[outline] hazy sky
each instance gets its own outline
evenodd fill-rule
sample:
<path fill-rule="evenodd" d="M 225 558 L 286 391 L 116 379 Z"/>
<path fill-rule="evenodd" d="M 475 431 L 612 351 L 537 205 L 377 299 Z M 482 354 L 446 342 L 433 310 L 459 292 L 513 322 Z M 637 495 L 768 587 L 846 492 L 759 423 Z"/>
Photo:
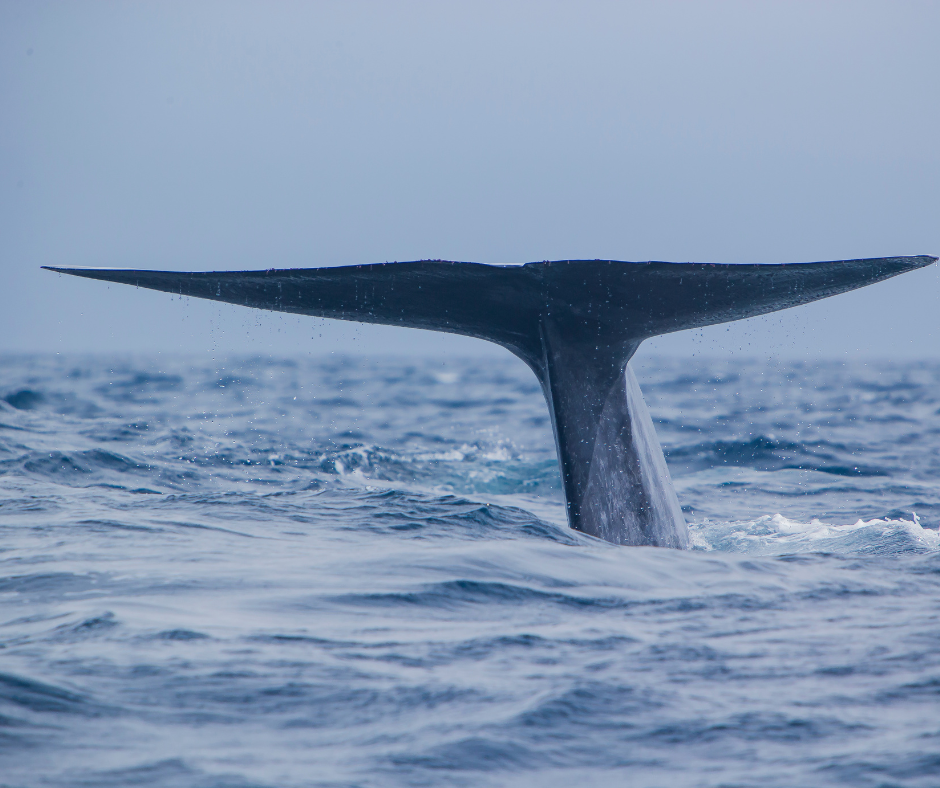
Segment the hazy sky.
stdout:
<path fill-rule="evenodd" d="M 40 264 L 209 270 L 315 266 L 435 258 L 497 263 L 570 258 L 777 263 L 940 252 L 940 2 L 564 2 L 254 2 L 5 2 L 0 13 L 0 350 L 262 352 L 504 353 L 472 339 L 264 313 L 40 272 Z M 869 288 L 776 315 L 651 341 L 644 351 L 819 357 L 940 355 L 940 270 L 935 266 Z"/>

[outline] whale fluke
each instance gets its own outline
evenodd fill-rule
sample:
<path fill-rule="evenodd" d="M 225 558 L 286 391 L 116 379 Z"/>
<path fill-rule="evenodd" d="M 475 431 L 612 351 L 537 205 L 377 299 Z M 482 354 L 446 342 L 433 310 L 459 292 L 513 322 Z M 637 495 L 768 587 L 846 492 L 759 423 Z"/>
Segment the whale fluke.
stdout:
<path fill-rule="evenodd" d="M 549 406 L 563 480 L 570 527 L 617 544 L 688 547 L 688 533 L 650 417 L 628 362 L 644 339 L 660 334 L 736 320 L 788 308 L 861 287 L 935 262 L 935 256 L 912 256 L 779 265 L 739 265 L 591 260 L 542 262 L 516 266 L 497 266 L 436 260 L 323 268 L 212 272 L 185 272 L 43 266 L 52 271 L 264 309 L 316 316 L 450 332 L 484 339 L 504 346 L 525 361 L 538 377 Z"/>

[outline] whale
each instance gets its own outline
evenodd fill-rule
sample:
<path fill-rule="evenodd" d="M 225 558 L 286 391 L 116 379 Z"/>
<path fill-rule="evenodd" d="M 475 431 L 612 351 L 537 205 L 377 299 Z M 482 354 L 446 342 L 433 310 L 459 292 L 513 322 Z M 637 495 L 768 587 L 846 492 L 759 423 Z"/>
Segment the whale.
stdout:
<path fill-rule="evenodd" d="M 434 260 L 329 267 L 200 272 L 42 266 L 55 272 L 257 308 L 327 318 L 440 331 L 480 338 L 501 345 L 525 362 L 538 379 L 548 406 L 562 479 L 568 524 L 573 529 L 617 545 L 689 548 L 689 532 L 651 418 L 629 362 L 644 339 L 663 334 L 743 319 L 801 305 L 868 285 L 936 262 L 936 256 L 920 255 L 787 264 L 731 264 L 565 260 L 506 265 Z"/>

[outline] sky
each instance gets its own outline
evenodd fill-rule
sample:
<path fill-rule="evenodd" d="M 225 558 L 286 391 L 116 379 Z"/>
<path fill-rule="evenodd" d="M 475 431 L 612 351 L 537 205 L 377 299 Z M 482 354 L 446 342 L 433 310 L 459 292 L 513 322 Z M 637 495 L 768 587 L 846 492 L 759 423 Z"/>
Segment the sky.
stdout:
<path fill-rule="evenodd" d="M 50 2 L 1 0 L 0 22 L 0 352 L 147 352 L 498 356 L 508 352 L 470 338 L 262 312 L 52 274 L 40 265 L 216 270 L 327 266 L 434 258 L 499 263 L 585 258 L 743 263 L 781 263 L 940 252 L 940 67 L 937 60 L 940 2 L 480 2 Z M 739 355 L 815 359 L 856 357 L 937 358 L 940 354 L 940 265 L 775 315 L 648 340 L 640 353 Z"/>

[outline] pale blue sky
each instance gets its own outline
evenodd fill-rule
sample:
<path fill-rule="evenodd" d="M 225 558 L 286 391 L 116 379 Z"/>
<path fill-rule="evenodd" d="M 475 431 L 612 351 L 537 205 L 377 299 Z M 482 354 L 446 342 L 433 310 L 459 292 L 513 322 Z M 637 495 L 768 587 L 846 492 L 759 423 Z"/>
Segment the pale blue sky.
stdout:
<path fill-rule="evenodd" d="M 940 252 L 940 68 L 936 57 L 940 4 L 897 2 L 466 3 L 6 2 L 0 9 L 0 350 L 108 351 L 133 349 L 226 352 L 503 353 L 471 339 L 262 313 L 39 272 L 39 265 L 96 265 L 194 270 L 311 266 L 438 258 L 494 263 L 573 258 L 775 263 Z M 644 350 L 807 357 L 940 355 L 940 274 L 935 266 L 858 292 L 768 317 L 655 340 Z"/>

